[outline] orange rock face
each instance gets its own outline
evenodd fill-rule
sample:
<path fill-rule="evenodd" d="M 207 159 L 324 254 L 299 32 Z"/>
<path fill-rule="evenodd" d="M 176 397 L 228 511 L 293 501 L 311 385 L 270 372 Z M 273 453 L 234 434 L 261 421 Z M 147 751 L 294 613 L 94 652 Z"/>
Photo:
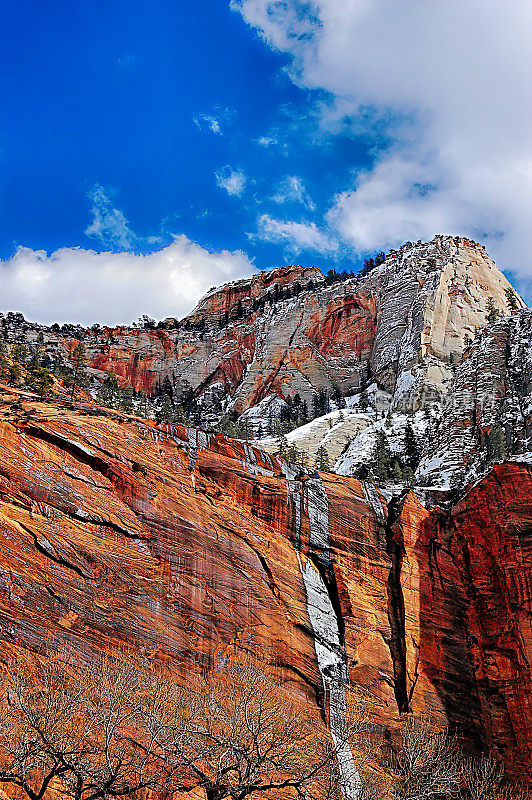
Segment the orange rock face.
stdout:
<path fill-rule="evenodd" d="M 457 728 L 471 748 L 489 746 L 498 750 L 513 774 L 530 779 L 530 656 L 530 468 L 525 465 L 501 465 L 450 512 L 426 508 L 414 493 L 389 507 L 375 486 L 329 474 L 296 474 L 272 457 L 245 444 L 184 427 L 163 427 L 92 406 L 44 403 L 5 390 L 0 410 L 0 647 L 4 655 L 18 646 L 41 652 L 63 647 L 83 661 L 99 650 L 128 646 L 172 664 L 183 676 L 238 650 L 262 654 L 269 670 L 292 690 L 324 708 L 325 696 L 332 698 L 347 676 L 366 690 L 376 720 L 392 730 L 402 710 L 431 711 L 436 721 Z"/>

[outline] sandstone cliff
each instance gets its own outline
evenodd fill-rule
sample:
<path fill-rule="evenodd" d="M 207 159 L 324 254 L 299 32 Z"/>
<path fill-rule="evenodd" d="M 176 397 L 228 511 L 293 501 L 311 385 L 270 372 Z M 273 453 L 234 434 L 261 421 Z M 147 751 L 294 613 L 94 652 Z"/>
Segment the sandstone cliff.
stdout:
<path fill-rule="evenodd" d="M 20 647 L 41 651 L 63 647 L 84 660 L 98 650 L 127 644 L 154 658 L 164 659 L 184 676 L 238 649 L 264 653 L 269 669 L 294 692 L 305 695 L 323 709 L 326 696 L 341 714 L 346 677 L 365 689 L 377 722 L 392 730 L 404 710 L 432 711 L 436 720 L 458 730 L 472 749 L 490 745 L 505 760 L 511 775 L 531 779 L 532 725 L 530 660 L 532 655 L 530 588 L 531 473 L 529 464 L 500 464 L 453 509 L 436 508 L 413 491 L 389 504 L 374 486 L 334 475 L 297 470 L 248 445 L 197 430 L 164 426 L 89 405 L 45 403 L 4 387 L 0 415 L 0 644 L 3 654 Z"/>
<path fill-rule="evenodd" d="M 94 381 L 101 380 L 109 370 L 135 389 L 153 394 L 163 390 L 177 394 L 190 387 L 208 417 L 210 410 L 215 418 L 232 409 L 240 413 L 263 402 L 266 415 L 269 401 L 298 394 L 310 404 L 315 391 L 323 389 L 349 396 L 363 389 L 374 380 L 393 396 L 394 408 L 405 409 L 443 398 L 454 375 L 454 367 L 477 328 L 486 325 L 488 296 L 500 311 L 508 310 L 505 292 L 511 286 L 480 245 L 463 238 L 438 236 L 429 243 L 409 244 L 387 255 L 385 262 L 366 275 L 327 285 L 318 269 L 291 267 L 273 270 L 211 291 L 184 321 L 167 320 L 156 330 L 126 328 L 55 331 L 26 323 L 5 324 L 9 339 L 35 342 L 40 332 L 48 355 L 69 358 L 76 340 L 84 340 Z"/>
<path fill-rule="evenodd" d="M 506 317 L 488 328 L 474 340 L 456 371 L 452 389 L 446 397 L 441 418 L 432 440 L 427 443 L 418 474 L 423 483 L 446 486 L 452 481 L 466 483 L 474 481 L 490 461 L 503 461 L 507 458 L 530 459 L 532 448 L 532 313 L 527 309 L 510 317 Z"/>

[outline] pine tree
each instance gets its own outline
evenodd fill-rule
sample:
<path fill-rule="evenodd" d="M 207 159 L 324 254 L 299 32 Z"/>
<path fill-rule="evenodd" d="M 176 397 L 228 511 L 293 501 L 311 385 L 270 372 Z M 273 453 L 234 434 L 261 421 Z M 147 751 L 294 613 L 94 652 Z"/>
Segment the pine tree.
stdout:
<path fill-rule="evenodd" d="M 121 410 L 127 413 L 131 413 L 134 411 L 133 398 L 133 389 L 130 387 L 126 387 L 121 391 L 120 398 L 120 410 Z"/>
<path fill-rule="evenodd" d="M 9 365 L 8 370 L 8 383 L 15 385 L 19 383 L 21 379 L 22 373 L 21 366 L 16 362 Z"/>
<path fill-rule="evenodd" d="M 360 394 L 359 399 L 359 407 L 362 412 L 365 412 L 368 408 L 370 404 L 368 398 L 367 393 L 368 392 L 364 391 Z"/>
<path fill-rule="evenodd" d="M 316 453 L 315 466 L 316 469 L 322 471 L 330 471 L 330 463 L 328 454 L 326 448 L 322 445 L 320 445 Z"/>
<path fill-rule="evenodd" d="M 403 471 L 398 460 L 397 459 L 394 463 L 393 470 L 393 476 L 394 480 L 396 483 L 400 483 L 403 479 Z"/>
<path fill-rule="evenodd" d="M 172 401 L 168 394 L 164 394 L 162 399 L 161 404 L 156 415 L 157 422 L 165 424 L 172 424 L 174 421 L 174 409 Z"/>
<path fill-rule="evenodd" d="M 392 457 L 390 447 L 384 430 L 379 429 L 376 436 L 376 440 L 373 452 L 371 470 L 376 480 L 385 481 L 392 475 Z"/>
<path fill-rule="evenodd" d="M 292 443 L 289 446 L 286 453 L 286 458 L 290 463 L 299 464 L 301 461 L 301 454 L 299 450 L 296 445 Z"/>
<path fill-rule="evenodd" d="M 140 415 L 146 418 L 148 415 L 148 398 L 146 392 L 142 391 L 139 394 L 139 399 L 138 408 Z"/>
<path fill-rule="evenodd" d="M 9 373 L 9 363 L 6 358 L 2 352 L 0 352 L 0 380 L 4 380 L 8 379 Z"/>
<path fill-rule="evenodd" d="M 496 322 L 500 314 L 500 312 L 496 307 L 492 296 L 488 296 L 486 305 L 487 317 L 487 322 L 492 323 Z"/>
<path fill-rule="evenodd" d="M 279 436 L 277 440 L 277 450 L 279 458 L 283 459 L 287 459 L 287 454 L 289 450 L 289 445 L 287 440 L 284 434 Z"/>
<path fill-rule="evenodd" d="M 31 378 L 36 377 L 41 365 L 41 354 L 39 348 L 35 348 L 31 353 L 27 366 L 27 368 Z"/>
<path fill-rule="evenodd" d="M 251 437 L 252 439 L 253 431 L 248 418 L 244 416 L 244 419 L 241 419 L 238 424 L 239 438 L 247 442 L 248 442 Z"/>
<path fill-rule="evenodd" d="M 100 386 L 97 393 L 97 401 L 103 405 L 111 408 L 116 407 L 117 402 L 120 390 L 118 380 L 116 376 L 108 372 Z"/>
<path fill-rule="evenodd" d="M 185 426 L 191 424 L 186 416 L 182 406 L 178 405 L 174 410 L 173 417 L 173 423 Z M 226 419 L 221 426 L 222 432 L 224 432 L 231 436 L 236 437 L 236 429 L 233 423 Z"/>
<path fill-rule="evenodd" d="M 307 469 L 309 468 L 309 458 L 308 454 L 305 450 L 302 450 L 298 451 L 298 458 L 297 462 L 302 468 Z"/>
<path fill-rule="evenodd" d="M 506 297 L 508 306 L 511 311 L 519 311 L 519 305 L 516 293 L 513 287 L 507 287 L 505 290 Z"/>
<path fill-rule="evenodd" d="M 420 451 L 413 428 L 410 422 L 406 423 L 404 437 L 404 443 L 405 463 L 414 473 L 417 468 L 420 458 Z"/>
<path fill-rule="evenodd" d="M 37 391 L 41 397 L 45 397 L 49 392 L 53 385 L 53 378 L 50 372 L 46 369 L 41 367 L 38 371 L 34 373 L 34 380 Z"/>

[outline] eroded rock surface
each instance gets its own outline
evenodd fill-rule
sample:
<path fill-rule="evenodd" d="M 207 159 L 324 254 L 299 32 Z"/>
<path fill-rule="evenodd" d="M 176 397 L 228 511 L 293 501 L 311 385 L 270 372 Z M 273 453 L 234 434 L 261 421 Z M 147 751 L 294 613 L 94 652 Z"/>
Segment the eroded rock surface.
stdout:
<path fill-rule="evenodd" d="M 469 747 L 492 745 L 506 762 L 511 774 L 529 779 L 531 745 L 530 662 L 532 656 L 530 592 L 531 475 L 528 464 L 501 464 L 452 510 L 432 508 L 413 492 L 388 504 L 375 486 L 330 474 L 303 473 L 248 445 L 193 429 L 163 426 L 88 405 L 47 403 L 4 389 L 0 411 L 0 639 L 2 654 L 19 647 L 37 650 L 64 648 L 83 660 L 100 650 L 128 646 L 169 663 L 184 676 L 240 649 L 261 655 L 274 675 L 323 709 L 328 696 L 334 714 L 341 714 L 346 676 L 366 690 L 376 722 L 393 729 L 404 710 L 431 711 L 436 721 L 459 729 Z"/>
<path fill-rule="evenodd" d="M 119 376 L 123 384 L 152 394 L 165 389 L 177 394 L 190 387 L 206 409 L 218 413 L 234 408 L 239 414 L 270 396 L 284 398 L 298 394 L 310 404 L 316 390 L 338 391 L 349 396 L 373 382 L 394 395 L 394 406 L 400 409 L 415 407 L 429 398 L 442 400 L 454 375 L 454 368 L 476 328 L 486 325 L 488 296 L 503 313 L 509 307 L 505 292 L 511 286 L 480 245 L 464 238 L 438 236 L 428 243 L 409 244 L 388 254 L 384 263 L 367 274 L 327 286 L 319 270 L 294 266 L 278 269 L 210 291 L 189 316 L 182 320 L 168 319 L 159 330 L 148 330 L 128 328 L 76 330 L 66 333 L 28 324 L 7 326 L 9 338 L 35 342 L 40 332 L 51 358 L 57 351 L 68 357 L 77 341 L 83 338 L 93 376 L 102 380 L 107 370 Z"/>
<path fill-rule="evenodd" d="M 440 423 L 432 440 L 426 444 L 425 452 L 418 470 L 419 479 L 425 484 L 448 485 L 454 478 L 466 483 L 474 481 L 486 468 L 490 461 L 503 461 L 507 458 L 530 460 L 532 449 L 532 312 L 526 309 L 493 324 L 476 337 L 457 368 L 452 388 L 445 400 Z"/>

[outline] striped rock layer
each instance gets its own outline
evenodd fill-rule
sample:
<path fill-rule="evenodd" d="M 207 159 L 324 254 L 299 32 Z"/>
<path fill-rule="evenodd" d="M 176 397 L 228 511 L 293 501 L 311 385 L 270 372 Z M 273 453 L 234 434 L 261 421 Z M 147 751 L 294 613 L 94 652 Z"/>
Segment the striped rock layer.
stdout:
<path fill-rule="evenodd" d="M 458 731 L 469 748 L 493 748 L 504 760 L 511 776 L 532 780 L 531 592 L 532 526 L 530 466 L 523 462 L 498 465 L 454 507 L 444 511 L 412 491 L 388 504 L 377 488 L 348 477 L 296 471 L 251 446 L 197 430 L 164 426 L 89 405 L 48 403 L 4 388 L 0 396 L 0 646 L 3 658 L 19 648 L 42 652 L 64 649 L 82 662 L 102 650 L 130 649 L 167 663 L 184 678 L 233 654 L 246 652 L 259 656 L 274 677 L 330 715 L 332 733 L 341 725 L 348 679 L 366 692 L 375 721 L 393 733 L 403 711 L 430 712 L 436 721 Z"/>
<path fill-rule="evenodd" d="M 316 389 L 338 390 L 345 395 L 356 393 L 373 381 L 392 394 L 396 408 L 416 407 L 428 399 L 442 400 L 452 382 L 455 366 L 476 329 L 486 324 L 489 296 L 501 313 L 509 310 L 505 292 L 511 286 L 481 245 L 463 238 L 438 236 L 428 243 L 409 244 L 388 254 L 384 263 L 365 275 L 327 285 L 318 269 L 293 266 L 277 269 L 211 290 L 185 320 L 168 319 L 157 331 L 131 328 L 73 330 L 71 334 L 28 324 L 21 330 L 8 330 L 9 336 L 34 343 L 40 333 L 47 353 L 52 359 L 57 352 L 68 357 L 80 338 L 84 340 L 93 377 L 101 379 L 109 371 L 117 375 L 123 384 L 153 394 L 165 389 L 180 393 L 190 387 L 207 410 L 218 401 L 240 413 L 272 397 L 286 398 L 297 393 L 310 404 Z"/>

